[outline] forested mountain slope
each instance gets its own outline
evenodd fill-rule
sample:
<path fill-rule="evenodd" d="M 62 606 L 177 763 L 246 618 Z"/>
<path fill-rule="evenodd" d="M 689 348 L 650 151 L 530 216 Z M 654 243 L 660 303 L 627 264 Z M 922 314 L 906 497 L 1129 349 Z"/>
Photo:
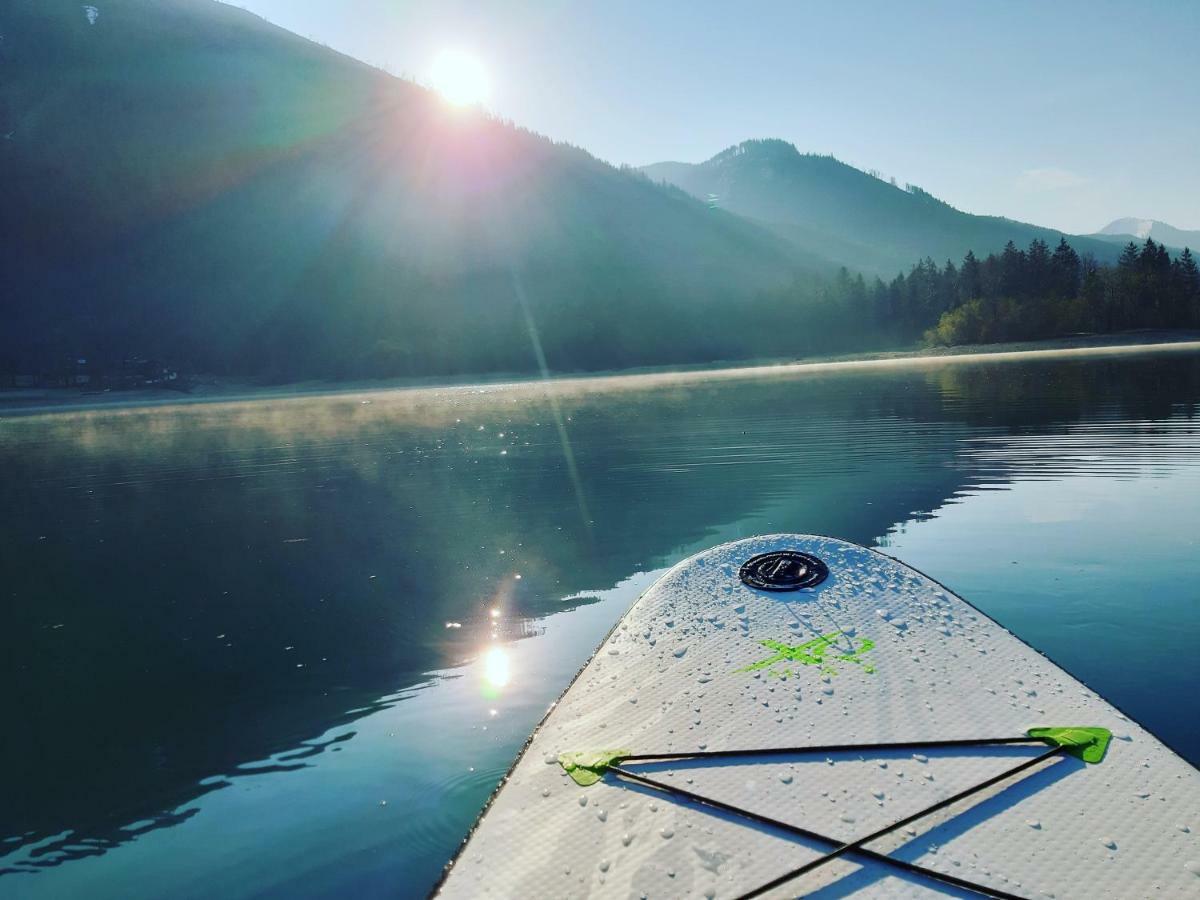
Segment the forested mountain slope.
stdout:
<path fill-rule="evenodd" d="M 552 369 L 567 370 L 742 357 L 765 349 L 737 328 L 758 295 L 827 265 L 760 227 L 563 145 L 475 112 L 450 109 L 437 96 L 213 0 L 110 0 L 91 8 L 69 0 L 9 0 L 0 7 L 0 262 L 5 272 L 0 367 L 17 372 L 82 355 L 110 363 L 130 355 L 157 355 L 194 369 L 288 378 L 529 370 L 537 365 L 531 335 L 536 332 Z"/>

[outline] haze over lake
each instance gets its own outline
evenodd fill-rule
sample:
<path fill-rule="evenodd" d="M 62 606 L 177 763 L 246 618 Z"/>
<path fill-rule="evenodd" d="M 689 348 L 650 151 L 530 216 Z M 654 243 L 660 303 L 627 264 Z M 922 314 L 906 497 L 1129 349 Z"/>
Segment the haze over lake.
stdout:
<path fill-rule="evenodd" d="M 1200 680 L 1195 564 L 1200 517 L 1200 352 L 946 364 L 726 378 L 624 379 L 83 411 L 0 418 L 0 563 L 5 594 L 0 663 L 11 711 L 0 753 L 7 792 L 0 806 L 0 897 L 424 896 L 531 730 L 621 613 L 661 571 L 692 552 L 738 536 L 781 531 L 825 533 L 878 547 L 943 582 L 1084 681 L 1195 764 L 1200 730 L 1177 701 Z"/>

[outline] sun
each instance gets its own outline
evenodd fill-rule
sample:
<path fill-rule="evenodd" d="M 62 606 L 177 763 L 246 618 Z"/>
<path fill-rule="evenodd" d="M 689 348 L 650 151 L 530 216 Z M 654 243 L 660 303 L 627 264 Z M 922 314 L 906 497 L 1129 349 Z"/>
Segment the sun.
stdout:
<path fill-rule="evenodd" d="M 438 54 L 430 70 L 430 81 L 434 89 L 443 96 L 446 101 L 457 106 L 480 104 L 487 100 L 490 92 L 490 84 L 486 70 L 478 58 L 466 51 L 447 48 Z"/>

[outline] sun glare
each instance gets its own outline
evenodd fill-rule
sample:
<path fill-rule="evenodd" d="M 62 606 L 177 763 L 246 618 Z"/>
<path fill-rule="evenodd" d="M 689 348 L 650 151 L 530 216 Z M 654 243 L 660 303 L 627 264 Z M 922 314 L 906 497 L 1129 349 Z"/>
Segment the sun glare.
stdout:
<path fill-rule="evenodd" d="M 483 103 L 489 97 L 490 85 L 487 73 L 481 62 L 473 54 L 460 50 L 448 49 L 442 51 L 435 60 L 430 71 L 430 81 L 434 89 L 442 95 L 447 102 L 457 106 L 463 106 Z"/>
<path fill-rule="evenodd" d="M 484 678 L 486 683 L 494 688 L 502 688 L 507 685 L 511 677 L 511 669 L 509 657 L 506 651 L 500 647 L 492 647 L 486 654 L 484 658 Z"/>

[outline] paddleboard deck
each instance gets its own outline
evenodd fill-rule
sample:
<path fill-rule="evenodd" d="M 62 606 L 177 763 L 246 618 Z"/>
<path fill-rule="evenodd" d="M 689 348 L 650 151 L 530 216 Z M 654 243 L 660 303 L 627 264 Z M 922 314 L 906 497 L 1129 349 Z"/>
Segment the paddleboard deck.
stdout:
<path fill-rule="evenodd" d="M 847 542 L 815 536 L 773 535 L 725 544 L 692 557 L 671 569 L 632 606 L 546 717 L 496 792 L 435 892 L 440 897 L 1013 897 L 1200 897 L 1200 773 L 1102 698 L 946 588 L 892 558 Z"/>

